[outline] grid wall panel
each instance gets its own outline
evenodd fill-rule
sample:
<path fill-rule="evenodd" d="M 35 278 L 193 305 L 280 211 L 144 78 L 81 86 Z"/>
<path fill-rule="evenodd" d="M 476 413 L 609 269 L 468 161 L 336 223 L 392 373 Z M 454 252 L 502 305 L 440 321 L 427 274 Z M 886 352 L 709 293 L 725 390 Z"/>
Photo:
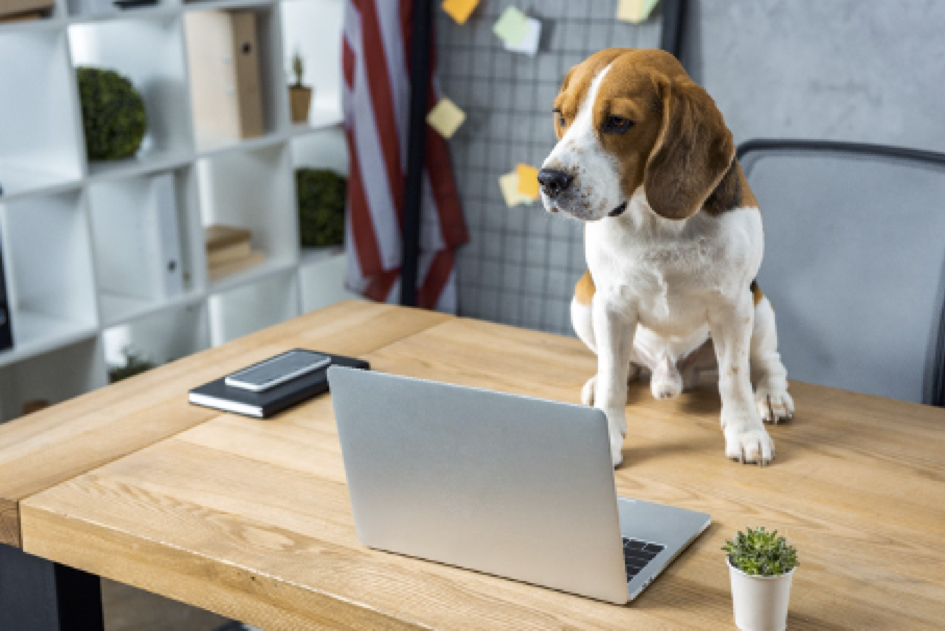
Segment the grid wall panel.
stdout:
<path fill-rule="evenodd" d="M 581 223 L 545 213 L 540 203 L 506 208 L 497 181 L 520 162 L 539 167 L 555 143 L 551 107 L 566 71 L 595 52 L 608 47 L 659 48 L 661 21 L 658 14 L 641 26 L 615 21 L 616 1 L 546 1 L 527 4 L 484 0 L 465 25 L 458 25 L 442 11 L 437 10 L 438 75 L 443 92 L 467 113 L 467 120 L 450 141 L 456 176 L 472 241 L 458 251 L 458 280 L 461 315 L 562 334 L 572 334 L 568 312 L 574 284 L 585 269 Z M 539 53 L 534 57 L 506 51 L 492 31 L 493 24 L 510 3 L 543 22 Z"/>

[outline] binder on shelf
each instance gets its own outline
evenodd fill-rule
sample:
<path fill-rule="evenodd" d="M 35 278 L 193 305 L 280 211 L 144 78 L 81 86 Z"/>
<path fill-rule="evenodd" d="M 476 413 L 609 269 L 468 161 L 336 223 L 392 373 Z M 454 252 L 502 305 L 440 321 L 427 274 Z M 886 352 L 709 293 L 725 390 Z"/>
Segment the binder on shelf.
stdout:
<path fill-rule="evenodd" d="M 3 256 L 2 245 L 0 245 L 0 351 L 11 349 L 14 344 L 12 329 L 12 311 L 9 301 L 5 272 L 3 262 Z"/>
<path fill-rule="evenodd" d="M 157 295 L 166 299 L 180 295 L 184 292 L 183 273 L 181 255 L 180 234 L 174 186 L 174 175 L 169 172 L 153 176 L 151 180 L 151 189 L 152 221 L 154 228 L 154 236 L 152 240 L 156 263 L 153 267 L 154 281 Z"/>
<path fill-rule="evenodd" d="M 264 135 L 264 127 L 258 42 L 256 26 L 256 14 L 251 10 L 225 11 L 213 10 L 186 13 L 185 28 L 189 67 L 193 98 L 193 110 L 196 128 L 203 131 L 234 138 L 248 138 Z"/>

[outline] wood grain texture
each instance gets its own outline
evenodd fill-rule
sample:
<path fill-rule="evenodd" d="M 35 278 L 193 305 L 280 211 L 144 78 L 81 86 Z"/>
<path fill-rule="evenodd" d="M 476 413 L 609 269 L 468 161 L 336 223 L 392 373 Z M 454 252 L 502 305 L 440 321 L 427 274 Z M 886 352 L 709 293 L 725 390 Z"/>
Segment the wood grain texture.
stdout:
<path fill-rule="evenodd" d="M 357 542 L 329 397 L 323 396 L 268 422 L 224 414 L 34 495 L 20 505 L 25 550 L 270 629 L 345 628 L 543 629 L 556 628 L 732 628 L 732 614 L 727 572 L 720 546 L 739 528 L 760 525 L 778 529 L 798 546 L 801 565 L 795 576 L 788 627 L 795 629 L 937 629 L 945 614 L 945 411 L 805 384 L 792 383 L 798 414 L 791 423 L 770 428 L 779 449 L 773 467 L 737 465 L 724 458 L 717 391 L 710 384 L 670 402 L 653 400 L 645 383 L 630 388 L 625 463 L 616 473 L 619 494 L 709 512 L 714 524 L 631 605 L 618 607 L 533 586 L 365 548 Z M 583 382 L 594 370 L 595 360 L 577 340 L 457 318 L 382 347 L 366 356 L 377 370 L 576 402 Z"/>
<path fill-rule="evenodd" d="M 405 309 L 365 302 L 346 302 L 303 316 L 204 352 L 191 356 L 72 400 L 0 426 L 0 542 L 19 546 L 15 514 L 10 518 L 9 506 L 32 494 L 213 418 L 218 411 L 189 405 L 186 394 L 189 389 L 239 368 L 292 348 L 299 347 L 346 355 L 360 356 L 405 336 L 448 320 L 452 316 L 420 310 Z"/>

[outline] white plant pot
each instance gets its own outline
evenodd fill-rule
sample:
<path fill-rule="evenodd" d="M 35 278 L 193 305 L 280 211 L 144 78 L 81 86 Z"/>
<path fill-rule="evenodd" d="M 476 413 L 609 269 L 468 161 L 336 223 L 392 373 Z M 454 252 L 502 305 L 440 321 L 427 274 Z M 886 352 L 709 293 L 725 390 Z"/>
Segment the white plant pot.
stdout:
<path fill-rule="evenodd" d="M 778 576 L 760 576 L 746 574 L 732 565 L 726 556 L 726 562 L 729 568 L 735 620 L 736 626 L 743 631 L 782 631 L 786 628 L 792 578 L 796 567 L 789 572 Z"/>

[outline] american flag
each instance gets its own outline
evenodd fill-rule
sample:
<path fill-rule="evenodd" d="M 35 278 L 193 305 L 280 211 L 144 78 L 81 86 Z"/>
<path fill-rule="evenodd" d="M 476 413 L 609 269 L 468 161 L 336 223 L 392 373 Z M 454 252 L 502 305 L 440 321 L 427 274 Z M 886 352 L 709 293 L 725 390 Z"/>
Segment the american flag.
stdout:
<path fill-rule="evenodd" d="M 342 59 L 344 80 L 343 95 L 345 126 L 350 160 L 345 244 L 349 251 L 346 281 L 349 288 L 379 302 L 399 302 L 410 89 L 409 68 L 412 0 L 348 0 L 345 10 Z M 455 249 L 469 240 L 445 139 L 426 125 L 420 246 L 417 296 L 418 306 L 455 313 L 457 309 Z M 428 85 L 427 112 L 439 99 L 434 48 L 431 43 L 430 75 Z"/>

